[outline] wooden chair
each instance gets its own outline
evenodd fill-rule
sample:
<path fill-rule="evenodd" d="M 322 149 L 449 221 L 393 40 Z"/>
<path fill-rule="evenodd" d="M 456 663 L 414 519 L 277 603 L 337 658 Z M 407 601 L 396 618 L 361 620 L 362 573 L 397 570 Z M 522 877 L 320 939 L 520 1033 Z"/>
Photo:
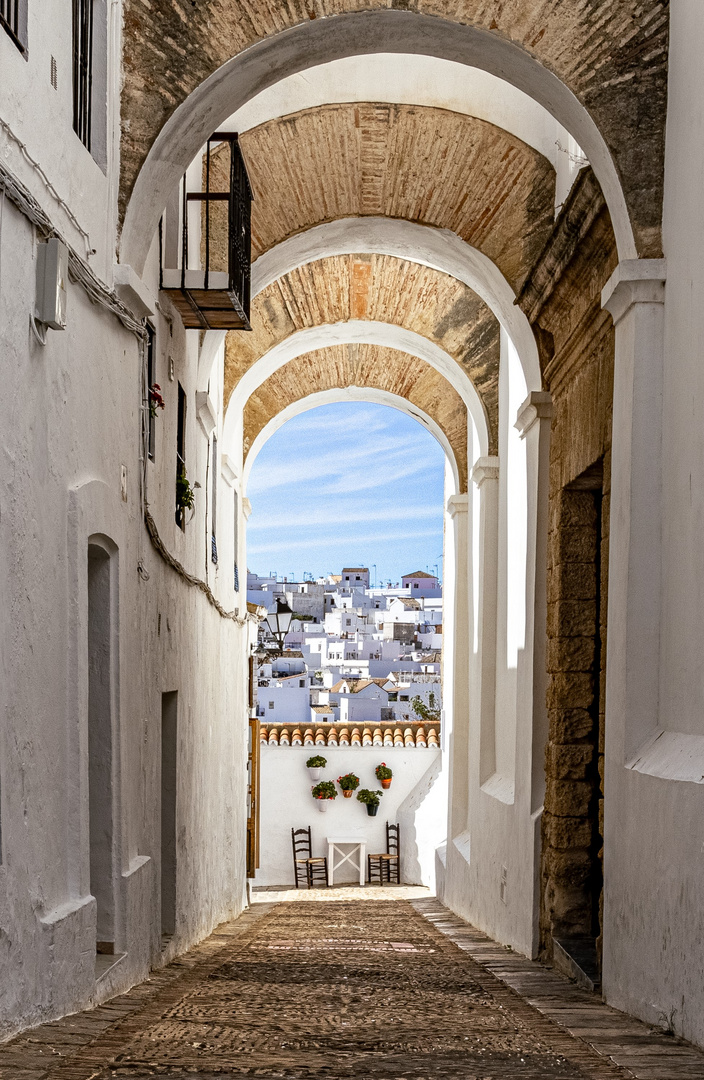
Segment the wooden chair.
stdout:
<path fill-rule="evenodd" d="M 327 857 L 313 858 L 312 853 L 311 826 L 307 828 L 295 830 L 291 828 L 295 879 L 296 887 L 300 888 L 303 881 L 309 888 L 314 887 L 314 883 L 319 879 L 324 886 L 328 886 L 327 865 Z"/>
<path fill-rule="evenodd" d="M 369 883 L 374 883 L 374 877 L 378 877 L 378 883 L 382 885 L 393 880 L 396 884 L 400 884 L 400 825 L 391 825 L 386 821 L 386 852 L 367 855 L 368 866 L 367 875 Z"/>

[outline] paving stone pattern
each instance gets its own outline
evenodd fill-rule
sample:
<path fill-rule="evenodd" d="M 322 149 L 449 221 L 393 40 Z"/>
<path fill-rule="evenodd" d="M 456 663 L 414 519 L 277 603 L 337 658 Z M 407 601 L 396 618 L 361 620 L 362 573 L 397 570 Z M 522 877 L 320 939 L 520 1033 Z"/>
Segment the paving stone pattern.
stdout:
<path fill-rule="evenodd" d="M 308 901 L 258 905 L 143 984 L 99 1008 L 38 1028 L 0 1047 L 0 1080 L 147 1080 L 148 1076 L 184 1080 L 224 1080 L 241 1076 L 400 1080 L 539 1080 L 616 1080 L 635 1077 L 704 1079 L 704 1055 L 616 1013 L 565 980 L 498 946 L 431 900 Z M 629 1064 L 595 1044 L 588 1032 L 599 1029 L 605 1039 L 636 1053 Z M 658 1050 L 661 1073 L 634 1071 L 647 1047 L 651 1065 Z"/>

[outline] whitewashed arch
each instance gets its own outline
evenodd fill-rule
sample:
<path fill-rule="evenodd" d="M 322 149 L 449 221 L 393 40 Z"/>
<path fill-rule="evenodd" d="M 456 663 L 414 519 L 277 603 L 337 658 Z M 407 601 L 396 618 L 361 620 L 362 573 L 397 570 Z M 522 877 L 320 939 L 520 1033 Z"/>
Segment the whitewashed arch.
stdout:
<path fill-rule="evenodd" d="M 142 274 L 162 210 L 182 175 L 210 134 L 251 98 L 290 75 L 343 57 L 379 53 L 379 42 L 384 42 L 384 52 L 434 56 L 492 73 L 527 94 L 554 116 L 584 150 L 600 183 L 611 216 L 620 259 L 638 257 L 627 207 L 615 165 L 600 131 L 586 109 L 563 82 L 518 45 L 485 30 L 403 10 L 377 9 L 313 20 L 264 39 L 222 65 L 178 107 L 157 136 L 137 177 L 127 210 L 121 240 L 121 260 Z"/>
<path fill-rule="evenodd" d="M 317 226 L 295 235 L 260 256 L 252 266 L 252 297 L 292 270 L 315 260 L 345 254 L 382 254 L 409 260 L 447 274 L 467 285 L 485 302 L 503 327 L 519 355 L 529 391 L 541 389 L 541 373 L 535 338 L 525 314 L 514 302 L 515 294 L 502 273 L 488 257 L 464 241 L 452 231 L 380 216 L 346 218 Z M 199 358 L 199 385 L 206 383 L 218 349 L 225 339 L 225 331 L 207 331 Z"/>
<path fill-rule="evenodd" d="M 223 446 L 226 452 L 234 454 L 242 433 L 242 414 L 247 401 L 263 382 L 288 362 L 311 351 L 342 344 L 373 344 L 408 353 L 425 361 L 442 375 L 458 393 L 467 407 L 478 447 L 478 456 L 487 455 L 489 446 L 488 424 L 483 404 L 472 382 L 452 357 L 438 345 L 414 331 L 392 324 L 368 320 L 351 320 L 346 322 L 310 327 L 295 333 L 273 347 L 251 366 L 236 385 L 226 411 L 223 428 Z"/>
<path fill-rule="evenodd" d="M 252 282 L 254 295 L 278 278 L 303 264 L 329 256 L 362 253 L 389 255 L 419 263 L 452 276 L 472 289 L 487 305 L 504 328 L 519 354 L 529 390 L 541 390 L 540 364 L 534 336 L 527 318 L 516 304 L 513 290 L 497 266 L 484 254 L 464 241 L 455 232 L 398 219 L 371 216 L 342 219 L 315 227 L 288 239 L 262 255 L 253 265 Z"/>
<path fill-rule="evenodd" d="M 422 424 L 434 437 L 444 450 L 451 472 L 455 490 L 447 491 L 448 497 L 459 492 L 459 472 L 454 452 L 446 435 L 435 421 L 425 412 L 401 397 L 390 392 L 370 387 L 352 387 L 338 388 L 317 392 L 292 403 L 270 420 L 255 438 L 245 460 L 243 470 L 243 491 L 245 495 L 252 466 L 256 457 L 268 440 L 289 420 L 303 413 L 324 405 L 347 401 L 362 401 L 385 405 L 397 409 Z"/>

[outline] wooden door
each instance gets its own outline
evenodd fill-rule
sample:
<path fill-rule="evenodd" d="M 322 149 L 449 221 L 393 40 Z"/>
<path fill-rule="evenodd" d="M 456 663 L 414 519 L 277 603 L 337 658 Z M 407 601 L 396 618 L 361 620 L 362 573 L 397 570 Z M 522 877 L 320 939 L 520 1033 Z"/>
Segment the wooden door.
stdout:
<path fill-rule="evenodd" d="M 260 724 L 256 718 L 249 718 L 249 738 L 247 772 L 247 827 L 246 870 L 247 878 L 254 878 L 256 870 L 259 866 L 259 799 L 260 777 Z"/>

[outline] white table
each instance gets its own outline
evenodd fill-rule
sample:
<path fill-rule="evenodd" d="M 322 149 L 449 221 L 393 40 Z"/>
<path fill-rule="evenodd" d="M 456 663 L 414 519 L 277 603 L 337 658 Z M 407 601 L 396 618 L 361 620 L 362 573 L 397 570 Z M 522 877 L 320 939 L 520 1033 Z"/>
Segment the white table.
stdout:
<path fill-rule="evenodd" d="M 346 862 L 359 871 L 359 885 L 364 887 L 366 874 L 366 838 L 358 835 L 337 835 L 327 837 L 328 847 L 328 883 L 331 887 L 334 883 L 334 872 Z M 341 848 L 352 848 L 345 852 Z"/>

